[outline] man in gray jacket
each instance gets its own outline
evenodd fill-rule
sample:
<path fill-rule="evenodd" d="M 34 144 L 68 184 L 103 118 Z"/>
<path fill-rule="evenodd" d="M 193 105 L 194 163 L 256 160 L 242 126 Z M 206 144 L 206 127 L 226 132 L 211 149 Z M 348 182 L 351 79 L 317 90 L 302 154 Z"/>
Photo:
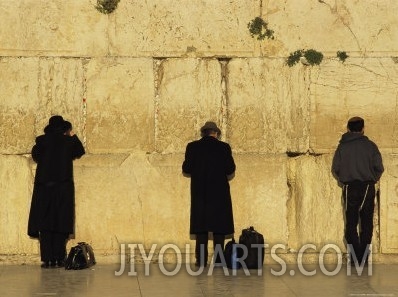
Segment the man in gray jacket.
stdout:
<path fill-rule="evenodd" d="M 382 157 L 376 144 L 364 136 L 364 120 L 359 117 L 354 117 L 348 120 L 347 128 L 348 130 L 342 137 L 334 155 L 332 166 L 332 172 L 340 184 L 342 185 L 345 208 L 345 238 L 350 252 L 351 264 L 355 264 L 355 260 L 362 265 L 367 262 L 373 231 L 373 219 L 375 199 L 375 185 L 379 180 L 384 170 L 382 162 Z M 360 224 L 359 228 L 360 232 L 358 232 L 358 225 Z"/>

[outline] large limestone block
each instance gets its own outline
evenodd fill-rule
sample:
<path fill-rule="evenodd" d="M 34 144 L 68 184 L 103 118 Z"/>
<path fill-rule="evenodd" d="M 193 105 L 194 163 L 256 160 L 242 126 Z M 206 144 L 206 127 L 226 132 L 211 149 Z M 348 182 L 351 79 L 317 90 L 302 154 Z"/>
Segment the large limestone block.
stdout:
<path fill-rule="evenodd" d="M 29 153 L 34 140 L 35 118 L 39 103 L 38 92 L 39 82 L 37 78 L 38 68 L 38 58 L 3 58 L 0 59 L 0 87 L 1 91 L 0 96 L 0 153 L 9 154 Z"/>
<path fill-rule="evenodd" d="M 286 156 L 282 155 L 275 155 L 235 154 L 234 157 L 237 168 L 234 179 L 230 183 L 232 201 L 233 205 L 235 229 L 235 239 L 238 240 L 242 230 L 252 226 L 259 232 L 263 234 L 266 242 L 271 247 L 275 244 L 286 244 L 288 239 L 287 210 L 286 204 L 289 198 L 289 190 L 287 186 L 287 177 Z"/>
<path fill-rule="evenodd" d="M 158 244 L 158 247 L 169 243 L 184 247 L 186 243 L 190 243 L 189 232 L 189 184 L 181 173 L 182 155 L 108 154 L 106 155 L 88 155 L 83 157 L 75 163 L 76 207 L 76 234 L 75 243 L 82 240 L 91 242 L 99 254 L 118 254 L 121 243 L 142 244 L 148 249 L 154 244 Z"/>
<path fill-rule="evenodd" d="M 30 162 L 28 158 L 24 156 L 0 155 L 0 195 L 1 199 L 0 218 L 0 248 L 1 254 L 29 254 L 38 252 L 38 241 L 29 239 L 27 232 L 28 221 L 31 199 L 31 195 L 33 187 L 33 176 L 30 167 Z"/>
<path fill-rule="evenodd" d="M 75 236 L 76 242 L 83 241 L 90 242 L 98 253 L 105 254 L 111 254 L 120 249 L 119 244 L 129 242 L 142 237 L 142 215 L 137 196 L 137 189 L 133 176 L 127 175 L 122 165 L 130 155 L 120 155 L 87 155 L 82 157 L 79 161 L 75 162 L 74 174 L 76 193 L 76 209 Z"/>
<path fill-rule="evenodd" d="M 175 244 L 181 247 L 185 247 L 185 244 L 192 244 L 189 232 L 190 216 L 190 179 L 182 175 L 182 163 L 184 159 L 184 154 L 152 154 L 147 156 L 147 161 L 154 171 L 153 177 L 142 180 L 142 193 L 143 197 L 148 197 L 146 212 L 152 214 L 145 219 L 149 230 L 147 240 L 150 243 L 170 243 Z"/>
<path fill-rule="evenodd" d="M 43 129 L 48 123 L 50 116 L 58 114 L 63 116 L 65 120 L 71 121 L 74 131 L 84 143 L 85 125 L 85 117 L 86 109 L 84 99 L 85 88 L 84 83 L 84 66 L 87 62 L 83 59 L 77 58 L 51 58 L 41 58 L 39 62 L 39 67 L 37 75 L 40 83 L 38 89 L 39 101 L 36 112 L 36 135 L 43 134 Z"/>
<path fill-rule="evenodd" d="M 84 129 L 84 115 L 83 96 L 84 92 L 83 81 L 83 60 L 71 58 L 3 58 L 0 63 L 2 70 L 0 74 L 0 86 L 3 91 L 0 100 L 0 116 L 1 120 L 0 133 L 2 140 L 0 146 L 0 152 L 14 154 L 30 153 L 35 136 L 42 134 L 50 116 L 56 114 L 61 114 L 66 119 L 72 122 L 75 132 L 79 135 L 83 135 Z"/>
<path fill-rule="evenodd" d="M 383 160 L 385 171 L 381 179 L 380 184 L 380 248 L 382 253 L 398 253 L 398 177 L 398 159 L 396 155 L 383 155 Z"/>
<path fill-rule="evenodd" d="M 154 98 L 154 84 L 153 63 L 151 59 L 119 58 L 100 58 L 90 60 L 87 66 L 87 103 L 86 130 L 88 150 L 92 153 L 127 152 L 135 150 L 154 151 L 154 119 L 155 115 Z"/>
<path fill-rule="evenodd" d="M 156 146 L 156 150 L 163 153 L 178 152 L 184 152 L 187 143 L 200 137 L 200 128 L 207 120 L 212 120 L 218 123 L 222 128 L 222 116 L 225 105 L 222 89 L 222 77 L 221 64 L 218 60 L 208 59 L 198 59 L 188 58 L 186 59 L 167 59 L 160 63 L 158 73 L 157 115 Z"/>
<path fill-rule="evenodd" d="M 398 8 L 398 2 L 386 0 L 378 1 L 322 0 L 324 1 L 291 1 L 285 2 L 269 1 L 262 7 L 263 13 L 266 17 L 270 25 L 275 31 L 275 38 L 282 44 L 281 48 L 285 49 L 285 55 L 298 49 L 307 48 L 313 48 L 321 51 L 330 56 L 336 56 L 336 51 L 347 51 L 351 56 L 376 55 L 396 52 L 398 41 L 397 25 L 395 13 Z"/>
<path fill-rule="evenodd" d="M 291 69 L 284 65 L 283 59 L 265 59 L 254 58 L 250 59 L 232 59 L 228 64 L 228 137 L 234 150 L 240 152 L 283 153 L 288 151 L 299 152 L 306 152 L 308 148 L 309 127 L 308 90 L 308 80 L 304 79 L 309 75 L 304 69 L 297 68 Z"/>
<path fill-rule="evenodd" d="M 365 134 L 377 144 L 381 150 L 394 151 L 397 146 L 396 81 L 398 73 L 396 65 L 391 58 L 367 59 L 357 59 L 348 60 L 343 64 L 336 61 L 326 61 L 319 66 L 311 70 L 311 83 L 310 87 L 311 99 L 311 128 L 310 143 L 311 149 L 317 153 L 332 153 L 338 144 L 342 134 L 346 132 L 346 126 L 348 118 L 359 115 L 365 119 Z"/>
<path fill-rule="evenodd" d="M 287 205 L 288 209 L 289 247 L 296 251 L 307 244 L 314 244 L 317 248 L 318 253 L 326 244 L 336 244 L 341 250 L 345 250 L 343 241 L 344 231 L 343 211 L 341 195 L 341 190 L 330 171 L 332 155 L 310 156 L 303 156 L 289 159 L 287 171 L 288 175 L 289 194 L 290 198 Z"/>
<path fill-rule="evenodd" d="M 0 15 L 2 16 L 0 22 L 0 35 L 2 39 L 0 50 L 1 56 L 101 56 L 106 54 L 108 49 L 108 40 L 107 33 L 108 17 L 95 10 L 96 0 L 87 1 L 73 0 L 66 1 L 58 0 L 51 1 L 37 0 L 16 0 L 14 1 L 0 1 Z"/>
<path fill-rule="evenodd" d="M 184 0 L 177 3 L 169 0 L 151 0 L 143 2 L 121 1 L 114 15 L 110 16 L 111 23 L 109 33 L 111 45 L 110 50 L 113 55 L 170 57 L 191 55 L 198 56 L 252 56 L 255 48 L 255 40 L 251 38 L 246 24 L 258 14 L 259 1 L 234 0 L 229 2 L 209 0 L 201 1 L 192 1 Z"/>

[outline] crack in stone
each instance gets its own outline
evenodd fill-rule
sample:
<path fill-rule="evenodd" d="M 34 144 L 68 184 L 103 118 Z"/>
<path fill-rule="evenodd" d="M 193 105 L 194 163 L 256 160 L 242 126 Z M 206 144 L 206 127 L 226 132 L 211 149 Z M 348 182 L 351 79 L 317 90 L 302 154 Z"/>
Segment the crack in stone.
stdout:
<path fill-rule="evenodd" d="M 327 3 L 323 0 L 318 0 L 318 2 L 327 6 L 328 6 L 332 14 L 336 15 L 341 22 L 350 32 L 356 42 L 358 47 L 361 52 L 363 52 L 363 51 L 360 44 L 358 39 L 353 31 L 349 25 L 345 22 L 343 17 L 339 14 L 336 7 L 333 8 L 332 5 L 331 5 Z"/>
<path fill-rule="evenodd" d="M 82 83 L 81 81 L 82 87 L 82 99 L 81 97 L 82 103 L 82 141 L 84 146 L 87 147 L 87 129 L 86 131 L 87 125 L 87 81 L 88 65 L 91 59 L 87 58 L 82 58 L 81 60 L 82 74 Z"/>
<path fill-rule="evenodd" d="M 319 86 L 328 87 L 333 89 L 340 90 L 341 88 L 341 86 L 336 86 L 323 83 L 312 83 L 315 85 Z"/>
<path fill-rule="evenodd" d="M 382 69 L 385 70 L 385 78 L 390 82 L 394 84 L 397 84 L 390 76 L 384 65 L 380 60 L 379 58 L 378 61 Z"/>
<path fill-rule="evenodd" d="M 142 199 L 140 193 L 141 193 L 141 189 L 138 190 L 137 199 L 140 206 L 141 216 L 141 223 L 143 238 L 142 243 L 146 242 L 145 241 L 145 226 L 144 217 L 143 204 Z M 133 171 L 131 175 L 133 177 L 134 181 L 138 188 L 140 188 L 140 184 L 136 175 L 134 171 Z M 122 162 L 126 161 L 129 157 L 128 157 Z"/>
<path fill-rule="evenodd" d="M 162 58 L 154 58 L 153 61 L 154 83 L 154 107 L 155 111 L 154 116 L 154 139 L 155 141 L 154 146 L 154 150 L 157 151 L 157 142 L 159 131 L 159 119 L 158 114 L 159 116 L 160 92 L 160 86 L 163 79 L 163 76 L 164 72 L 163 63 L 166 59 Z"/>
<path fill-rule="evenodd" d="M 228 114 L 228 105 L 229 101 L 228 94 L 228 64 L 230 60 L 229 58 L 219 58 L 218 60 L 220 64 L 221 68 L 221 83 L 220 81 L 222 93 L 220 100 L 221 100 L 220 107 L 220 113 L 219 118 L 220 116 L 221 121 L 220 125 L 222 133 L 221 135 L 223 135 L 227 136 L 226 134 L 227 130 Z"/>
<path fill-rule="evenodd" d="M 383 75 L 374 71 L 374 70 L 368 68 L 362 65 L 356 64 L 350 64 L 353 66 L 358 67 L 365 70 L 366 71 L 373 74 L 378 77 L 386 79 L 390 81 L 394 84 L 397 85 L 398 83 L 397 83 L 390 79 L 391 78 L 387 75 Z"/>

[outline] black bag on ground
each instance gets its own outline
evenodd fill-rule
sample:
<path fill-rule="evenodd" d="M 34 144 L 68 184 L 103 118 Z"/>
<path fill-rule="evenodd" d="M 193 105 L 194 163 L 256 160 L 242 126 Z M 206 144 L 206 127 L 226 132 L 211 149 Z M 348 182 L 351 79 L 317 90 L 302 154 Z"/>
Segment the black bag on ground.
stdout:
<path fill-rule="evenodd" d="M 247 257 L 243 260 L 246 265 L 248 269 L 261 269 L 264 261 L 265 246 L 264 248 L 264 239 L 263 235 L 259 233 L 252 227 L 242 230 L 242 234 L 239 238 L 239 244 L 244 245 L 246 248 L 248 253 Z M 255 246 L 251 245 L 255 244 Z"/>
<path fill-rule="evenodd" d="M 238 262 L 237 261 L 238 254 L 240 253 L 234 238 L 232 240 L 226 243 L 224 250 L 224 256 L 226 263 L 227 267 L 231 269 L 239 269 L 240 267 L 240 263 Z"/>
<path fill-rule="evenodd" d="M 96 264 L 94 253 L 92 247 L 87 243 L 83 242 L 79 242 L 76 246 L 72 247 L 69 253 L 65 263 L 65 269 L 68 270 L 72 270 L 70 269 L 76 270 L 88 268 Z"/>

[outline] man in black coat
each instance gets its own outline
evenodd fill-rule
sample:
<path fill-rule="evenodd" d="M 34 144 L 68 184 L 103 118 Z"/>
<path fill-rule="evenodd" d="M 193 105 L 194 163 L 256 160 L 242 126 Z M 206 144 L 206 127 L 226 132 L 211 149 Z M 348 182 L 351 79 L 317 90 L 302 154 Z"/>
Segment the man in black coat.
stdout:
<path fill-rule="evenodd" d="M 208 255 L 208 233 L 213 232 L 213 237 L 214 249 L 218 246 L 221 252 L 224 246 L 225 235 L 234 233 L 234 228 L 232 206 L 229 183 L 235 171 L 235 164 L 232 155 L 231 147 L 226 143 L 219 140 L 221 132 L 214 122 L 206 122 L 201 129 L 202 139 L 187 144 L 182 170 L 184 174 L 191 177 L 191 203 L 190 234 L 196 234 L 196 242 L 195 253 L 197 266 L 206 266 Z M 215 263 L 219 263 L 220 259 L 215 259 Z"/>
<path fill-rule="evenodd" d="M 364 120 L 359 117 L 352 117 L 347 124 L 347 133 L 343 134 L 339 144 L 334 155 L 332 166 L 332 172 L 343 188 L 343 193 L 345 209 L 345 238 L 349 248 L 351 263 L 357 265 L 366 263 L 368 259 L 369 250 L 372 238 L 373 228 L 373 220 L 375 200 L 375 185 L 379 180 L 384 170 L 382 161 L 382 157 L 376 144 L 370 140 L 364 134 Z"/>
<path fill-rule="evenodd" d="M 49 124 L 44 130 L 45 134 L 36 138 L 36 143 L 32 149 L 32 158 L 37 164 L 35 179 L 28 225 L 28 235 L 34 238 L 39 238 L 42 264 L 42 268 L 55 267 L 63 267 L 66 254 L 66 243 L 69 235 L 74 233 L 75 201 L 74 192 L 73 169 L 73 160 L 82 156 L 85 152 L 83 145 L 76 135 L 72 131 L 72 126 L 59 115 L 50 117 Z"/>

